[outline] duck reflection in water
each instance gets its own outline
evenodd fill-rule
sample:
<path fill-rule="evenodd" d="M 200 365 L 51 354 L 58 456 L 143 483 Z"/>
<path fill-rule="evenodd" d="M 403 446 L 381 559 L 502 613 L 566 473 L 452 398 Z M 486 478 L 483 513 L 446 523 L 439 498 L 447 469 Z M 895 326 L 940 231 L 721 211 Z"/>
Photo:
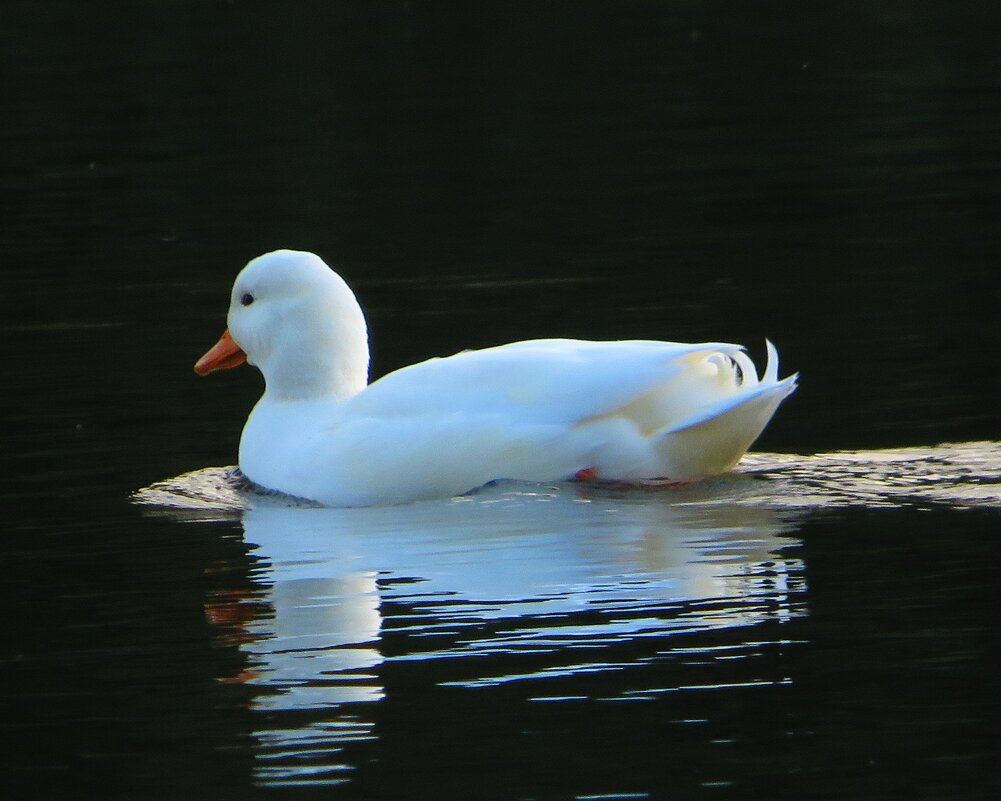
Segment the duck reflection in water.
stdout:
<path fill-rule="evenodd" d="M 245 538 L 261 567 L 252 577 L 262 591 L 247 619 L 214 607 L 211 617 L 234 626 L 247 669 L 234 679 L 258 690 L 251 707 L 264 715 L 254 733 L 259 742 L 259 782 L 340 782 L 351 767 L 343 749 L 376 736 L 366 705 L 384 700 L 383 664 L 435 660 L 434 683 L 471 688 L 534 680 L 541 694 L 559 695 L 564 678 L 604 670 L 637 668 L 628 692 L 662 691 L 640 667 L 611 654 L 624 643 L 649 643 L 647 665 L 671 649 L 673 636 L 787 620 L 803 612 L 803 576 L 789 519 L 759 505 L 714 501 L 723 495 L 711 483 L 676 491 L 667 501 L 662 493 L 616 495 L 588 487 L 504 484 L 452 501 L 369 509 L 288 508 L 262 498 L 242 516 Z M 758 648 L 775 630 L 751 638 Z M 727 477 L 722 482 L 751 481 L 749 477 Z"/>

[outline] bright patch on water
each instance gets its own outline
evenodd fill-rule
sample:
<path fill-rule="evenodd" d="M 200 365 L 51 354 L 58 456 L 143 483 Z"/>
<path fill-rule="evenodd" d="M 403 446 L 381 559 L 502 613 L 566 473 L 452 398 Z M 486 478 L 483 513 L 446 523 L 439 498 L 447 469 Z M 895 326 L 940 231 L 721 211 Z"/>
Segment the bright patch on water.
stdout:
<path fill-rule="evenodd" d="M 867 451 L 842 451 L 811 455 L 749 453 L 734 472 L 692 485 L 657 489 L 625 489 L 599 483 L 542 485 L 511 481 L 492 484 L 471 495 L 450 499 L 452 503 L 470 502 L 483 505 L 550 501 L 570 493 L 582 502 L 596 500 L 636 502 L 649 495 L 672 504 L 760 504 L 786 508 L 817 508 L 859 503 L 881 507 L 942 503 L 960 506 L 1001 506 L 1001 442 L 986 441 Z M 231 468 L 205 468 L 154 484 L 135 493 L 134 500 L 143 505 L 186 512 L 207 517 L 263 506 L 301 506 L 310 504 L 283 496 L 261 494 L 246 490 Z M 614 515 L 614 505 L 605 511 Z"/>

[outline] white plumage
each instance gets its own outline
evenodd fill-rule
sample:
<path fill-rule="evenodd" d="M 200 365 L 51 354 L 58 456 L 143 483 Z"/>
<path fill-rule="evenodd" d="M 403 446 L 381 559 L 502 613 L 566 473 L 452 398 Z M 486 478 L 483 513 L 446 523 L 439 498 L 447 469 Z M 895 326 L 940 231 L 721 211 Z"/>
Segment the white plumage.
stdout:
<path fill-rule="evenodd" d="M 235 279 L 228 317 L 229 332 L 195 366 L 200 375 L 247 361 L 263 372 L 267 388 L 245 424 L 240 446 L 240 468 L 249 479 L 264 487 L 333 506 L 378 505 L 457 495 L 497 479 L 556 481 L 583 477 L 627 481 L 653 479 L 692 481 L 732 468 L 764 428 L 783 399 L 796 388 L 796 375 L 777 380 L 778 357 L 770 342 L 765 373 L 759 380 L 754 365 L 739 346 L 720 343 L 685 344 L 649 341 L 596 342 L 560 339 L 527 341 L 430 360 L 398 370 L 369 385 L 367 328 L 361 308 L 345 282 L 314 254 L 283 249 L 253 259 Z"/>

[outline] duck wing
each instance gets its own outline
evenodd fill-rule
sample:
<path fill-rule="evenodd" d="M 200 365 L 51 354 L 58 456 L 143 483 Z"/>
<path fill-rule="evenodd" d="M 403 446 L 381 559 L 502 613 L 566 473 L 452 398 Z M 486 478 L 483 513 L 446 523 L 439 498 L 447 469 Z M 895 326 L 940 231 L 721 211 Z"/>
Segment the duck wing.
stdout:
<path fill-rule="evenodd" d="M 563 339 L 546 339 L 520 342 L 482 350 L 462 352 L 451 357 L 431 359 L 391 373 L 373 383 L 348 403 L 347 414 L 393 418 L 460 413 L 508 415 L 512 421 L 573 425 L 626 407 L 675 382 L 703 361 L 713 373 L 723 366 L 731 369 L 736 364 L 757 383 L 753 365 L 739 346 L 725 343 L 688 344 L 640 340 L 599 342 Z M 696 412 L 702 398 L 691 397 L 695 384 L 689 381 L 687 397 L 684 386 L 676 387 L 677 401 L 685 400 L 676 411 L 677 419 Z M 656 422 L 657 429 L 669 422 L 661 417 Z M 716 364 L 704 361 L 716 355 Z"/>

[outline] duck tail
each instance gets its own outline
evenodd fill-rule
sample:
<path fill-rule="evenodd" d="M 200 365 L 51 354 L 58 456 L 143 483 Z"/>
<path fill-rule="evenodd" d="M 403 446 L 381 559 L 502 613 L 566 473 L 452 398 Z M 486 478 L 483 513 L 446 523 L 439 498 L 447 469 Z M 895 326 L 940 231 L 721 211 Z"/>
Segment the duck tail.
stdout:
<path fill-rule="evenodd" d="M 762 432 L 783 400 L 797 389 L 798 373 L 778 380 L 778 354 L 771 342 L 766 340 L 767 362 L 763 375 L 758 379 L 749 358 L 738 360 L 743 375 L 742 390 L 698 411 L 685 419 L 655 432 L 656 450 L 660 453 L 666 477 L 675 480 L 697 479 L 723 472 L 732 468 Z"/>

